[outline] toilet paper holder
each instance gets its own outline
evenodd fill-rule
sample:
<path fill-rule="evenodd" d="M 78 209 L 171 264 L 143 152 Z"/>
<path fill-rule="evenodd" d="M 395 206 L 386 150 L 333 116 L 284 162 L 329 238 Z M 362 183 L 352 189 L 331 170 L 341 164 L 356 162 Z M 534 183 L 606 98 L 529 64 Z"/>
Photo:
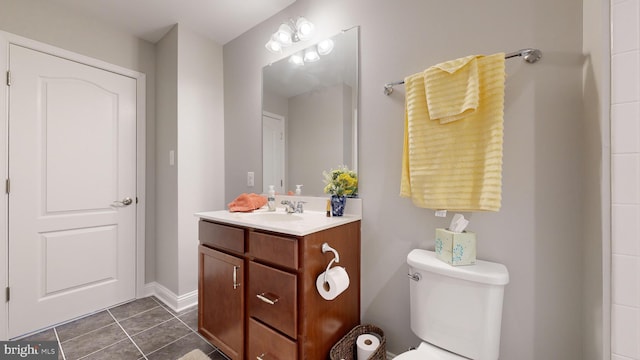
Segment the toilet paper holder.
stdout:
<path fill-rule="evenodd" d="M 323 243 L 321 248 L 323 253 L 331 252 L 334 254 L 334 258 L 330 260 L 324 273 L 323 283 L 327 283 L 326 279 L 327 273 L 331 267 L 334 263 L 339 263 L 339 255 L 338 251 L 333 248 L 327 243 Z"/>

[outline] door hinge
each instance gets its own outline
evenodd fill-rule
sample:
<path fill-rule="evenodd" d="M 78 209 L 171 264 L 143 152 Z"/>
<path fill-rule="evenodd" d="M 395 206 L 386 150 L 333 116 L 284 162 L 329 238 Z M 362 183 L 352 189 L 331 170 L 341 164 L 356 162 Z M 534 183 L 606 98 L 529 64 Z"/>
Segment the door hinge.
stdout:
<path fill-rule="evenodd" d="M 9 302 L 10 300 L 10 287 L 6 287 L 6 302 Z"/>
<path fill-rule="evenodd" d="M 9 194 L 10 192 L 10 179 L 8 178 L 6 179 L 5 188 L 6 194 Z"/>
<path fill-rule="evenodd" d="M 7 71 L 6 74 L 6 82 L 7 86 L 11 86 L 11 75 L 10 71 Z"/>

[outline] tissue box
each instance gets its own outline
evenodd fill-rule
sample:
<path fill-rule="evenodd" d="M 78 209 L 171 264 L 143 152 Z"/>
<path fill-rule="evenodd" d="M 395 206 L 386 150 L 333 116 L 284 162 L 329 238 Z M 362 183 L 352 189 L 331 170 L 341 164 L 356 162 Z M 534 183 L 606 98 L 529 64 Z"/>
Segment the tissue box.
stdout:
<path fill-rule="evenodd" d="M 461 233 L 455 233 L 448 230 L 447 229 L 437 228 L 436 231 L 435 249 L 437 258 L 451 265 L 468 265 L 475 264 L 476 260 L 476 233 L 465 231 Z"/>

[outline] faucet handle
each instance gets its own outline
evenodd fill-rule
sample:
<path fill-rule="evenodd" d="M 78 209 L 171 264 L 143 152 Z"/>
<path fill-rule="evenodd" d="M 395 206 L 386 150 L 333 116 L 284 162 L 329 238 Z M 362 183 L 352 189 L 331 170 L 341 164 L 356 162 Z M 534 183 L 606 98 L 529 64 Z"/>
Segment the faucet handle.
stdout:
<path fill-rule="evenodd" d="M 296 210 L 296 206 L 295 202 L 288 200 L 282 200 L 280 204 L 285 205 L 285 209 L 287 213 L 294 213 Z"/>
<path fill-rule="evenodd" d="M 307 201 L 298 201 L 296 204 L 296 212 L 301 213 L 305 212 L 304 211 L 303 204 L 307 203 L 305 202 Z"/>

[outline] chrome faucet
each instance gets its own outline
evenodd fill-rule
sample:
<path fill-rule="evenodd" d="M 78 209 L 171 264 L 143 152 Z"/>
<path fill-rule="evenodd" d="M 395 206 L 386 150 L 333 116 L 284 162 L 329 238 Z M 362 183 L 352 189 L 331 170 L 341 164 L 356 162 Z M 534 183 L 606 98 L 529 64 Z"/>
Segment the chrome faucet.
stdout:
<path fill-rule="evenodd" d="M 286 205 L 285 209 L 287 213 L 291 214 L 292 213 L 303 213 L 304 211 L 303 204 L 307 202 L 303 201 L 299 201 L 283 200 L 282 199 L 281 204 Z"/>

